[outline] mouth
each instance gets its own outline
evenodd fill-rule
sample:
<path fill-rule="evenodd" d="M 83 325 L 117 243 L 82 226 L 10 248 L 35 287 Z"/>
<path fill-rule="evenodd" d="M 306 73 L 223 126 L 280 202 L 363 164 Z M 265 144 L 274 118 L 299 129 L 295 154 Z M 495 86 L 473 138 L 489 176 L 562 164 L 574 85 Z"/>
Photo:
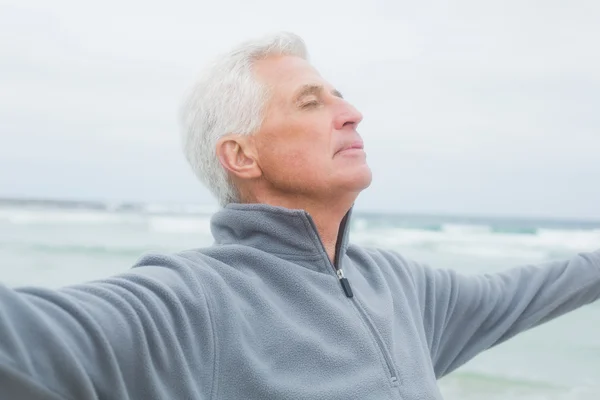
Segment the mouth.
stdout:
<path fill-rule="evenodd" d="M 358 140 L 351 143 L 345 146 L 336 152 L 336 154 L 342 153 L 345 152 L 360 152 L 364 151 L 364 144 L 362 141 Z"/>

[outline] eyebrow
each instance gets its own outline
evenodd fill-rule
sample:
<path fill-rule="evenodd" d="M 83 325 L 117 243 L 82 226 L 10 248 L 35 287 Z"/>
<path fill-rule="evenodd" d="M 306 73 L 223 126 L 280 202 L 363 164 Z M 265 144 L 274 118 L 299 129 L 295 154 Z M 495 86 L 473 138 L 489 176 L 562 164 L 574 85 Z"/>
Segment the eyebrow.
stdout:
<path fill-rule="evenodd" d="M 319 95 L 324 89 L 323 85 L 306 84 L 301 87 L 298 92 L 294 99 L 295 103 L 296 102 L 300 101 L 303 97 L 311 95 Z M 330 93 L 337 97 L 342 98 L 344 97 L 339 91 L 334 89 Z"/>

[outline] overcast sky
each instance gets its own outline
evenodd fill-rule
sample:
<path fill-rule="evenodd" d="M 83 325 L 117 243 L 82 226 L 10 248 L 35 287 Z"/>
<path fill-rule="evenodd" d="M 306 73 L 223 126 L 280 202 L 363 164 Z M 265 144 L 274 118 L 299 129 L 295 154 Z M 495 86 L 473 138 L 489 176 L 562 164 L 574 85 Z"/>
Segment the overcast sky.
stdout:
<path fill-rule="evenodd" d="M 358 209 L 472 214 L 600 218 L 600 1 L 455 1 L 447 2 L 342 0 L 289 2 L 277 0 L 197 1 L 161 1 L 105 0 L 101 2 L 0 0 L 0 196 L 10 196 L 212 203 L 211 196 L 192 175 L 181 154 L 177 115 L 182 97 L 203 64 L 240 41 L 277 30 L 291 30 L 305 37 L 314 64 L 366 116 L 360 128 L 374 175 L 374 184 L 359 197 Z"/>

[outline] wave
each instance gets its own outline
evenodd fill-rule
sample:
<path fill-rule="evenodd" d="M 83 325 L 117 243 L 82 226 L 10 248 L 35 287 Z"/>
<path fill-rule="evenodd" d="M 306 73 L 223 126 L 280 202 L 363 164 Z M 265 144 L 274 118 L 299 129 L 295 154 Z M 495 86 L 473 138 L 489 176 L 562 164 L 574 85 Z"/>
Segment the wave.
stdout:
<path fill-rule="evenodd" d="M 41 226 L 53 225 L 58 226 L 113 226 L 117 229 L 123 226 L 133 226 L 143 230 L 158 233 L 195 233 L 210 234 L 210 227 L 209 216 L 204 214 L 184 215 L 155 214 L 149 215 L 144 214 L 101 211 L 47 210 L 42 211 L 36 210 L 14 210 L 0 209 L 0 223 L 4 222 L 12 225 Z"/>
<path fill-rule="evenodd" d="M 114 224 L 133 223 L 142 221 L 142 218 L 133 214 L 122 214 L 103 211 L 79 210 L 39 210 L 17 209 L 0 209 L 0 222 L 10 223 L 16 225 L 35 225 L 58 224 Z"/>
<path fill-rule="evenodd" d="M 122 202 L 111 202 L 89 201 L 38 199 L 20 199 L 0 198 L 0 209 L 23 210 L 28 210 L 40 212 L 63 211 L 63 212 L 76 211 L 106 212 L 111 213 L 134 213 L 154 215 L 172 214 L 191 215 L 208 215 L 213 213 L 219 208 L 214 204 L 178 203 L 166 204 L 162 203 Z"/>
<path fill-rule="evenodd" d="M 503 400 L 507 399 L 518 400 L 588 400 L 600 398 L 600 388 L 596 385 L 582 385 L 574 386 L 545 381 L 519 377 L 489 374 L 481 372 L 468 372 L 460 370 L 440 379 L 440 388 L 445 399 L 452 400 L 465 400 L 478 399 Z"/>
<path fill-rule="evenodd" d="M 495 233 L 520 234 L 523 235 L 534 235 L 538 233 L 539 229 L 535 227 L 514 227 L 496 226 L 492 226 L 491 231 Z"/>
<path fill-rule="evenodd" d="M 150 231 L 162 233 L 199 233 L 207 235 L 211 235 L 209 217 L 191 217 L 187 218 L 181 217 L 152 217 L 148 219 L 148 227 Z"/>
<path fill-rule="evenodd" d="M 556 384 L 557 383 L 538 380 L 528 379 L 524 377 L 518 377 L 492 374 L 476 371 L 457 371 L 442 380 L 443 381 L 454 381 L 471 386 L 472 385 L 485 387 L 489 389 L 496 388 L 525 388 L 537 390 L 558 391 L 556 390 L 565 391 L 569 390 L 568 386 Z"/>
<path fill-rule="evenodd" d="M 142 209 L 145 213 L 150 214 L 167 214 L 190 215 L 201 215 L 206 216 L 211 215 L 218 210 L 218 206 L 199 204 L 175 204 L 171 205 L 157 204 L 148 204 L 142 207 Z"/>
<path fill-rule="evenodd" d="M 144 247 L 105 246 L 101 245 L 92 245 L 82 244 L 78 245 L 70 244 L 43 244 L 39 243 L 27 244 L 6 244 L 0 243 L 0 248 L 25 253 L 59 254 L 72 255 L 119 256 L 138 257 L 142 254 L 151 250 L 156 251 L 161 250 L 154 247 L 151 249 Z"/>
<path fill-rule="evenodd" d="M 539 260 L 561 257 L 576 252 L 589 251 L 597 249 L 600 243 L 600 229 L 579 230 L 557 229 L 536 229 L 535 233 L 531 230 L 499 232 L 490 225 L 472 225 L 444 224 L 440 230 L 428 230 L 408 228 L 398 228 L 368 229 L 363 226 L 353 227 L 352 239 L 361 244 L 371 246 L 381 246 L 389 248 L 408 247 L 424 249 L 437 252 L 495 258 L 502 257 Z"/>
<path fill-rule="evenodd" d="M 455 224 L 450 223 L 442 225 L 441 232 L 457 235 L 475 235 L 488 234 L 492 232 L 492 227 L 488 225 L 462 224 Z"/>
<path fill-rule="evenodd" d="M 372 217 L 358 214 L 352 221 L 352 240 L 360 244 L 387 248 L 411 247 L 435 252 L 493 258 L 502 257 L 538 260 L 561 257 L 577 252 L 594 250 L 600 245 L 600 225 L 567 222 L 491 220 L 486 222 L 444 217 L 400 217 L 391 215 L 386 218 L 380 216 Z M 126 211 L 121 207 L 118 211 L 101 209 L 72 209 L 17 207 L 0 207 L 0 224 L 23 226 L 89 226 L 94 228 L 105 226 L 109 229 L 125 228 L 128 232 L 146 232 L 166 234 L 199 234 L 210 237 L 210 217 L 213 209 L 202 206 L 183 206 L 177 207 L 147 204 L 142 207 L 131 208 Z"/>

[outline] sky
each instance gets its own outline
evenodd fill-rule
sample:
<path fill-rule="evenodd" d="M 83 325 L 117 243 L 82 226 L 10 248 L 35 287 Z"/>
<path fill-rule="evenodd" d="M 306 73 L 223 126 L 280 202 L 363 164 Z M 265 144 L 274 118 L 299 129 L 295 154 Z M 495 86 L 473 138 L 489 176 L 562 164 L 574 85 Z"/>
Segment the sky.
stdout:
<path fill-rule="evenodd" d="M 360 129 L 374 176 L 373 184 L 357 199 L 357 210 L 600 219 L 600 3 L 594 0 L 481 2 L 476 0 L 444 2 L 416 1 L 363 1 L 351 0 L 287 2 L 274 0 L 232 1 L 163 1 L 106 0 L 101 2 L 0 0 L 0 196 L 216 204 L 207 190 L 195 179 L 181 152 L 178 112 L 184 96 L 203 65 L 239 42 L 279 30 L 293 31 L 305 38 L 313 64 L 365 115 Z"/>

